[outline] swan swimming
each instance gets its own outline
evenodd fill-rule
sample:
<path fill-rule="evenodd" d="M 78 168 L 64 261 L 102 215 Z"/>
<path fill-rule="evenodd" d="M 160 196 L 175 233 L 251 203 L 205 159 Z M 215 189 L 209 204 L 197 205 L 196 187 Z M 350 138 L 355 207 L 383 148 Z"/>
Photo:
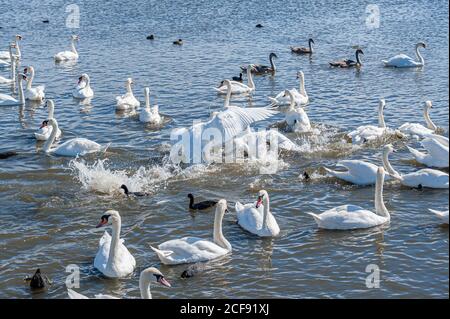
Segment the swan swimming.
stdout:
<path fill-rule="evenodd" d="M 155 281 L 163 286 L 167 287 L 171 287 L 171 284 L 167 281 L 162 273 L 157 269 L 153 267 L 149 267 L 141 271 L 139 279 L 139 286 L 141 297 L 141 299 L 152 299 L 151 288 L 151 282 Z M 68 293 L 69 299 L 90 299 L 84 295 L 76 292 L 68 287 Z M 94 299 L 120 299 L 111 295 L 103 294 L 96 294 Z"/>
<path fill-rule="evenodd" d="M 56 62 L 60 62 L 72 60 L 77 60 L 79 56 L 77 51 L 76 48 L 75 43 L 79 40 L 79 36 L 75 35 L 71 35 L 71 51 L 63 51 L 58 53 L 54 55 L 54 58 Z"/>
<path fill-rule="evenodd" d="M 422 138 L 429 134 L 433 134 L 438 128 L 433 122 L 429 116 L 429 112 L 432 107 L 432 101 L 426 101 L 423 111 L 423 114 L 427 127 L 423 126 L 422 124 L 416 123 L 404 123 L 397 129 L 404 134 L 409 135 L 416 138 Z"/>
<path fill-rule="evenodd" d="M 236 202 L 235 207 L 239 226 L 248 231 L 260 237 L 274 237 L 279 235 L 280 229 L 276 220 L 270 210 L 270 203 L 269 196 L 266 190 L 261 190 L 258 194 L 257 202 L 243 205 L 239 202 Z"/>
<path fill-rule="evenodd" d="M 349 59 L 340 60 L 331 62 L 329 64 L 334 67 L 347 68 L 356 67 L 358 68 L 362 66 L 362 62 L 360 58 L 360 55 L 364 55 L 364 53 L 361 49 L 357 49 L 355 53 L 356 59 L 356 61 Z"/>
<path fill-rule="evenodd" d="M 62 144 L 52 148 L 51 147 L 54 142 L 56 138 L 57 133 L 59 129 L 56 119 L 52 118 L 47 121 L 52 127 L 52 131 L 49 137 L 44 145 L 43 149 L 45 153 L 49 154 L 49 153 L 62 156 L 74 157 L 79 156 L 83 156 L 87 154 L 99 152 L 105 152 L 111 143 L 103 146 L 95 142 L 85 138 L 74 138 L 67 141 Z"/>
<path fill-rule="evenodd" d="M 301 54 L 311 54 L 314 52 L 312 44 L 315 44 L 313 39 L 311 37 L 308 41 L 308 48 L 304 47 L 290 47 L 292 53 Z"/>
<path fill-rule="evenodd" d="M 383 186 L 385 174 L 383 167 L 379 167 L 377 170 L 377 178 L 375 190 L 375 212 L 370 211 L 355 205 L 344 205 L 333 208 L 320 214 L 307 213 L 312 216 L 318 225 L 319 228 L 341 230 L 346 230 L 361 229 L 373 227 L 387 223 L 390 221 L 390 215 L 383 201 Z"/>
<path fill-rule="evenodd" d="M 247 85 L 242 83 L 238 81 L 234 81 L 226 80 L 222 81 L 221 86 L 217 88 L 213 88 L 221 94 L 226 94 L 229 90 L 229 86 L 231 86 L 231 93 L 233 94 L 237 94 L 250 93 L 254 91 L 255 91 L 255 86 L 252 75 L 251 70 L 252 72 L 254 66 L 250 65 L 247 69 L 247 75 L 248 83 Z"/>
<path fill-rule="evenodd" d="M 140 111 L 139 118 L 140 122 L 153 124 L 154 125 L 158 125 L 162 123 L 162 119 L 159 113 L 159 110 L 158 105 L 154 104 L 151 108 L 150 103 L 150 90 L 147 86 L 144 90 L 145 96 L 145 103 L 146 105 L 144 109 Z"/>
<path fill-rule="evenodd" d="M 441 171 L 427 168 L 414 172 L 403 175 L 394 170 L 389 161 L 388 156 L 383 158 L 383 166 L 392 177 L 400 181 L 402 185 L 414 188 L 420 188 L 424 187 L 428 188 L 449 189 L 449 175 Z M 384 147 L 387 154 L 388 154 L 394 151 L 393 145 L 389 144 Z"/>
<path fill-rule="evenodd" d="M 270 52 L 269 57 L 270 66 L 263 65 L 259 64 L 251 64 L 252 68 L 252 72 L 256 74 L 266 74 L 270 73 L 273 74 L 276 72 L 276 68 L 275 64 L 273 60 L 274 58 L 278 58 L 276 54 L 275 53 L 271 53 Z M 245 67 L 241 66 L 241 70 L 243 71 L 247 71 L 249 67 Z"/>
<path fill-rule="evenodd" d="M 12 57 L 17 57 L 19 60 L 21 57 L 21 53 L 19 43 L 23 38 L 21 35 L 16 35 L 15 38 L 14 42 L 12 43 L 12 47 L 16 49 L 16 54 L 13 55 L 11 50 L 5 51 L 0 51 L 0 60 L 12 61 Z M 11 44 L 10 47 L 11 49 Z"/>
<path fill-rule="evenodd" d="M 410 152 L 415 158 L 416 161 L 420 163 L 429 167 L 445 168 L 449 167 L 449 147 L 440 142 L 444 140 L 444 139 L 439 140 L 438 138 L 428 137 L 423 140 L 419 143 L 427 150 L 427 153 L 423 153 L 409 146 L 406 146 Z"/>
<path fill-rule="evenodd" d="M 53 127 L 48 125 L 48 120 L 45 120 L 40 127 L 38 132 L 35 132 L 34 135 L 36 139 L 42 141 L 46 141 L 51 135 L 51 133 L 53 129 Z M 54 104 L 53 100 L 47 100 L 45 104 L 45 105 L 48 109 L 48 115 L 47 119 L 55 118 L 54 117 Z M 60 138 L 61 134 L 61 130 L 59 129 L 58 128 L 58 132 L 55 138 L 57 139 Z"/>
<path fill-rule="evenodd" d="M 15 78 L 16 70 L 16 66 L 17 66 L 19 62 L 19 58 L 15 56 L 12 56 L 12 51 L 11 51 L 14 44 L 11 44 L 10 47 L 10 53 L 12 57 L 11 62 L 11 66 L 10 70 L 11 78 L 9 79 L 4 77 L 0 75 L 0 84 L 8 84 L 15 83 L 16 79 Z"/>
<path fill-rule="evenodd" d="M 26 74 L 30 73 L 30 77 L 27 80 L 27 84 L 25 92 L 25 95 L 26 99 L 34 101 L 38 101 L 42 102 L 45 98 L 45 86 L 43 85 L 37 86 L 33 88 L 32 85 L 35 75 L 35 71 L 33 66 L 29 66 L 24 68 L 24 73 Z"/>
<path fill-rule="evenodd" d="M 9 95 L 4 94 L 0 93 L 0 106 L 9 106 L 24 105 L 25 103 L 25 97 L 23 89 L 23 85 L 22 80 L 26 80 L 26 76 L 24 74 L 20 73 L 18 76 L 16 80 L 18 84 L 18 99 L 15 98 Z"/>
<path fill-rule="evenodd" d="M 416 67 L 421 67 L 425 65 L 424 59 L 420 53 L 418 48 L 426 48 L 426 44 L 422 42 L 420 42 L 416 44 L 415 49 L 416 56 L 418 60 L 419 61 L 416 61 L 412 58 L 404 54 L 400 54 L 393 57 L 387 60 L 382 60 L 382 61 L 386 67 L 395 67 L 399 68 Z"/>
<path fill-rule="evenodd" d="M 73 92 L 72 91 L 72 95 L 74 98 L 81 99 L 90 98 L 94 96 L 94 92 L 90 86 L 90 78 L 88 74 L 84 73 L 79 77 L 77 86 Z"/>
<path fill-rule="evenodd" d="M 133 93 L 131 86 L 134 82 L 131 78 L 128 78 L 125 83 L 126 89 L 127 92 L 124 95 L 116 97 L 116 103 L 117 101 L 116 108 L 118 110 L 126 110 L 139 107 L 140 106 L 140 102 L 136 99 Z"/>
<path fill-rule="evenodd" d="M 300 79 L 300 85 L 299 90 L 293 87 L 290 91 L 294 99 L 296 105 L 298 106 L 307 104 L 309 102 L 309 98 L 305 88 L 304 74 L 301 70 L 297 74 L 297 79 Z M 286 90 L 279 92 L 275 97 L 268 97 L 271 102 L 271 106 L 277 106 L 290 105 L 291 101 L 288 95 L 285 94 Z"/>
<path fill-rule="evenodd" d="M 231 244 L 227 241 L 222 232 L 222 222 L 224 214 L 227 212 L 227 203 L 225 199 L 220 199 L 216 206 L 214 223 L 213 242 L 195 237 L 186 237 L 165 242 L 159 245 L 158 249 L 151 246 L 151 248 L 157 255 L 163 264 L 172 265 L 187 263 L 193 263 L 207 261 L 221 257 L 232 252 Z"/>
<path fill-rule="evenodd" d="M 287 125 L 289 129 L 295 132 L 300 133 L 305 133 L 311 131 L 311 125 L 307 114 L 302 107 L 295 108 L 296 103 L 295 98 L 292 92 L 288 90 L 285 90 L 285 95 L 290 97 L 290 105 L 288 111 L 286 112 L 285 119 Z"/>
<path fill-rule="evenodd" d="M 109 235 L 107 231 L 105 231 L 99 242 L 99 248 L 94 260 L 94 267 L 104 274 L 106 277 L 113 278 L 121 278 L 129 276 L 134 270 L 136 266 L 136 262 L 134 257 L 130 253 L 124 244 L 124 240 L 120 239 L 121 223 L 121 217 L 118 211 L 112 210 L 107 210 L 101 217 L 100 223 L 95 228 L 99 228 L 104 226 L 111 222 L 112 226 L 112 235 Z"/>

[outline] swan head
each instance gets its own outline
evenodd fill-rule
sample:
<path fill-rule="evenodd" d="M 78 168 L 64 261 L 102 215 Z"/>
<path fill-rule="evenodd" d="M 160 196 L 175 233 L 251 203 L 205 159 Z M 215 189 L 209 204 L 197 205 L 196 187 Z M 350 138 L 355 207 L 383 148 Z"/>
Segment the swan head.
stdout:
<path fill-rule="evenodd" d="M 227 87 L 229 90 L 231 87 L 231 81 L 229 80 L 224 80 L 223 82 Z"/>
<path fill-rule="evenodd" d="M 227 201 L 224 199 L 220 199 L 222 200 L 219 200 L 216 206 L 216 210 L 219 212 L 222 212 L 227 213 L 228 211 L 227 205 Z"/>
<path fill-rule="evenodd" d="M 278 57 L 275 53 L 272 52 L 271 54 L 270 52 L 269 59 L 275 58 L 279 58 Z"/>
<path fill-rule="evenodd" d="M 85 73 L 83 73 L 80 78 L 84 79 L 85 81 L 89 81 L 90 79 L 89 75 Z"/>
<path fill-rule="evenodd" d="M 72 35 L 71 38 L 72 41 L 78 41 L 79 40 L 79 36 L 77 35 Z"/>
<path fill-rule="evenodd" d="M 297 74 L 296 78 L 299 79 L 303 79 L 304 77 L 304 75 L 303 71 L 298 71 Z"/>
<path fill-rule="evenodd" d="M 188 198 L 193 199 L 193 194 L 189 193 L 187 196 Z"/>
<path fill-rule="evenodd" d="M 309 38 L 308 42 L 311 43 L 315 44 L 314 40 L 311 38 Z"/>
<path fill-rule="evenodd" d="M 18 33 L 15 37 L 15 39 L 19 41 L 23 39 L 23 37 L 19 34 Z"/>
<path fill-rule="evenodd" d="M 266 190 L 260 190 L 258 193 L 258 197 L 256 205 L 256 208 L 259 208 L 263 202 L 265 198 L 268 198 L 268 194 Z"/>
<path fill-rule="evenodd" d="M 428 101 L 425 102 L 425 109 L 428 110 L 432 108 L 432 102 L 428 100 Z"/>
<path fill-rule="evenodd" d="M 387 154 L 389 154 L 395 152 L 396 152 L 396 151 L 393 146 L 392 144 L 388 144 L 383 147 L 383 152 Z"/>
<path fill-rule="evenodd" d="M 426 48 L 426 44 L 423 42 L 418 42 L 416 45 L 416 47 L 419 47 Z"/>
<path fill-rule="evenodd" d="M 386 103 L 385 99 L 380 99 L 379 102 L 379 110 L 384 110 L 386 107 Z"/>
<path fill-rule="evenodd" d="M 111 221 L 112 224 L 115 224 L 121 221 L 121 218 L 118 212 L 114 210 L 107 210 L 101 217 L 99 224 L 95 227 L 98 228 L 105 226 Z"/>
<path fill-rule="evenodd" d="M 23 72 L 24 74 L 33 73 L 34 71 L 34 67 L 32 66 L 28 66 L 24 68 Z"/>
<path fill-rule="evenodd" d="M 130 85 L 134 83 L 132 79 L 133 78 L 127 78 L 126 83 L 128 85 Z"/>
<path fill-rule="evenodd" d="M 121 189 L 124 191 L 125 195 L 129 196 L 127 195 L 129 195 L 129 191 L 126 185 L 124 184 L 123 183 L 120 187 L 120 189 Z"/>
<path fill-rule="evenodd" d="M 153 280 L 162 285 L 167 287 L 171 287 L 171 284 L 166 280 L 164 276 L 157 268 L 153 267 L 150 267 L 143 270 L 140 275 L 140 280 L 144 280 L 148 282 L 150 282 Z"/>
<path fill-rule="evenodd" d="M 48 126 L 49 121 L 48 120 L 44 120 L 41 124 L 39 128 L 40 129 L 41 129 Z"/>
<path fill-rule="evenodd" d="M 291 96 L 291 93 L 287 88 L 284 92 L 283 97 Z"/>
<path fill-rule="evenodd" d="M 54 108 L 54 101 L 50 99 L 46 100 L 46 102 L 44 106 L 50 108 Z"/>

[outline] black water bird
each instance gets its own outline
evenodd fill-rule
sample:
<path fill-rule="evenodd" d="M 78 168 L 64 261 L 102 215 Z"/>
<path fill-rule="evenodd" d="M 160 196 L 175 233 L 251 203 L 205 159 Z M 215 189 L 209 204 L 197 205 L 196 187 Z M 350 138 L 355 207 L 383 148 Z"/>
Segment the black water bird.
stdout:
<path fill-rule="evenodd" d="M 194 197 L 192 194 L 188 194 L 187 196 L 190 200 L 189 205 L 189 209 L 196 210 L 204 210 L 212 207 L 216 205 L 217 203 L 217 201 L 209 201 L 211 200 L 204 201 L 194 204 Z"/>
<path fill-rule="evenodd" d="M 131 196 L 136 196 L 138 197 L 149 196 L 150 194 L 143 192 L 133 192 L 129 191 L 127 186 L 124 184 L 123 183 L 120 187 L 121 190 L 122 188 L 124 192 L 128 197 Z"/>

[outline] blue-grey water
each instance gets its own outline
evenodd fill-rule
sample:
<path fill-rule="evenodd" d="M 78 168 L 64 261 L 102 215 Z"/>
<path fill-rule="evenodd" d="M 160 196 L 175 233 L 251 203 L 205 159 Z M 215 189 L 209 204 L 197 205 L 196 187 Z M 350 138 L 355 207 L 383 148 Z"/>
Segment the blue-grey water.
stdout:
<path fill-rule="evenodd" d="M 0 46 L 3 51 L 16 33 L 22 34 L 22 66 L 33 65 L 36 71 L 35 83 L 45 85 L 46 97 L 56 100 L 55 115 L 63 132 L 62 141 L 78 136 L 112 145 L 106 154 L 87 156 L 81 160 L 44 155 L 33 135 L 48 112 L 43 106 L 29 103 L 23 107 L 1 107 L 0 112 L 0 152 L 15 150 L 19 155 L 0 161 L 0 298 L 66 298 L 66 266 L 73 264 L 80 266 L 80 286 L 77 291 L 90 296 L 100 292 L 126 298 L 139 298 L 138 280 L 139 270 L 149 266 L 157 266 L 172 284 L 172 288 L 152 287 L 153 298 L 448 298 L 449 279 L 448 230 L 427 209 L 448 210 L 448 190 L 412 190 L 391 182 L 385 188 L 385 203 L 391 214 L 391 224 L 367 230 L 349 231 L 321 231 L 307 212 L 319 212 L 343 204 L 356 204 L 372 210 L 374 188 L 349 185 L 327 176 L 323 167 L 332 167 L 340 159 L 361 159 L 380 164 L 381 146 L 354 148 L 342 141 L 343 134 L 363 124 L 376 124 L 378 98 L 386 98 L 385 118 L 388 126 L 394 128 L 405 122 L 423 123 L 422 110 L 424 100 L 433 100 L 431 119 L 448 134 L 449 98 L 448 1 L 376 1 L 380 11 L 379 28 L 366 26 L 366 1 L 107 1 L 79 1 L 80 24 L 78 29 L 66 28 L 66 1 L 0 1 Z M 270 52 L 278 54 L 276 75 L 255 78 L 256 92 L 249 98 L 233 99 L 233 103 L 242 106 L 267 106 L 269 97 L 286 88 L 297 87 L 296 71 L 303 70 L 310 102 L 305 109 L 319 134 L 307 138 L 287 135 L 304 148 L 304 152 L 282 156 L 277 174 L 261 174 L 255 164 L 198 166 L 191 168 L 178 168 L 166 162 L 171 129 L 191 125 L 194 119 L 207 120 L 211 112 L 222 109 L 224 99 L 212 89 L 221 80 L 238 74 L 240 64 L 266 63 Z M 233 246 L 233 253 L 190 279 L 181 279 L 180 274 L 187 266 L 164 267 L 148 246 L 184 236 L 212 237 L 213 212 L 191 214 L 187 208 L 187 193 L 194 193 L 200 199 L 228 199 L 230 211 L 224 222 L 224 234 Z M 117 209 L 122 217 L 122 235 L 128 248 L 137 260 L 138 268 L 130 278 L 118 280 L 105 279 L 92 266 L 101 233 L 93 229 L 106 209 Z M 253 202 L 262 187 L 270 193 L 272 210 L 281 228 L 281 236 L 273 239 L 261 239 L 244 232 L 235 222 L 234 202 Z M 115 96 L 124 93 L 124 80 L 133 77 L 135 95 L 144 103 L 143 89 L 146 85 L 168 122 L 160 130 L 139 123 L 137 115 L 129 116 L 115 112 Z M 423 69 L 394 70 L 384 68 L 380 60 L 402 52 L 414 57 L 414 44 L 425 41 Z M 392 155 L 392 163 L 402 174 L 422 168 L 407 151 L 406 145 L 421 148 L 417 140 L 393 141 L 399 152 Z M 95 96 L 89 104 L 81 105 L 70 96 L 81 72 L 90 75 Z M 55 65 L 52 55 L 69 47 L 69 37 L 73 32 L 81 37 L 78 46 L 80 57 L 76 64 Z M 32 294 L 23 279 L 38 267 L 54 281 L 48 292 Z M 360 71 L 329 68 L 328 62 L 338 58 L 353 57 L 355 45 L 364 49 L 363 66 Z M 289 45 L 306 45 L 308 37 L 314 38 L 316 51 L 311 57 L 291 55 Z M 366 288 L 366 267 L 374 263 L 381 271 L 380 288 Z M 129 200 L 117 190 L 124 181 L 132 190 L 149 192 L 152 196 Z M 256 125 L 265 128 L 283 116 Z M 181 47 L 171 44 L 178 37 L 186 42 Z M 305 170 L 311 174 L 311 182 L 301 178 Z M 0 92 L 10 94 L 10 87 L 2 85 Z M 148 34 L 155 34 L 155 41 L 145 40 Z M 8 76 L 8 69 L 0 69 L 0 75 Z"/>

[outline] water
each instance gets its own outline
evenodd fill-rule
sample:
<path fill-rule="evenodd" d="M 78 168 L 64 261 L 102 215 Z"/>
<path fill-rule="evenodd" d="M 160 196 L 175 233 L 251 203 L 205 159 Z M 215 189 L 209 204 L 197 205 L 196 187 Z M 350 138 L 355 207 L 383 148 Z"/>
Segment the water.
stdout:
<path fill-rule="evenodd" d="M 65 266 L 77 263 L 81 271 L 80 292 L 90 296 L 96 293 L 108 293 L 128 298 L 139 297 L 138 282 L 139 269 L 157 265 L 173 285 L 172 289 L 152 288 L 154 298 L 250 298 L 254 297 L 323 298 L 448 298 L 448 227 L 444 227 L 428 212 L 427 208 L 448 209 L 448 190 L 412 190 L 392 184 L 385 187 L 385 203 L 393 216 L 390 225 L 367 230 L 344 232 L 320 231 L 307 212 L 320 212 L 345 202 L 373 208 L 373 188 L 351 186 L 326 176 L 322 166 L 333 166 L 338 159 L 363 159 L 380 164 L 381 148 L 353 148 L 342 141 L 343 133 L 362 124 L 376 123 L 377 100 L 383 96 L 387 102 L 385 115 L 388 126 L 397 127 L 406 121 L 422 123 L 421 105 L 427 98 L 433 101 L 432 119 L 448 133 L 448 2 L 404 1 L 394 5 L 387 1 L 377 1 L 381 13 L 380 28 L 369 30 L 365 24 L 365 2 L 269 1 L 205 1 L 188 4 L 184 1 L 84 2 L 81 6 L 79 61 L 72 65 L 54 65 L 52 55 L 68 48 L 71 31 L 63 25 L 67 16 L 63 1 L 16 1 L 12 4 L 1 0 L 0 41 L 3 50 L 13 34 L 22 33 L 23 65 L 35 66 L 37 84 L 45 84 L 47 97 L 55 100 L 55 115 L 63 132 L 63 140 L 78 136 L 113 145 L 105 155 L 91 155 L 79 160 L 43 155 L 32 135 L 48 112 L 40 105 L 0 108 L 1 151 L 16 150 L 20 155 L 0 162 L 0 298 L 66 298 Z M 169 137 L 172 129 L 191 125 L 194 119 L 208 119 L 210 112 L 222 108 L 223 100 L 212 88 L 221 80 L 239 74 L 239 64 L 266 62 L 271 51 L 278 54 L 276 77 L 256 77 L 256 91 L 252 98 L 233 99 L 234 104 L 245 106 L 266 106 L 267 98 L 286 88 L 297 87 L 296 72 L 303 69 L 310 101 L 306 109 L 311 121 L 321 134 L 304 139 L 288 134 L 305 150 L 299 155 L 288 154 L 280 159 L 280 172 L 271 175 L 259 174 L 259 164 L 196 166 L 182 169 L 167 162 Z M 189 214 L 186 195 L 190 192 L 203 199 L 227 198 L 231 213 L 225 216 L 224 233 L 233 246 L 233 254 L 211 264 L 191 279 L 179 278 L 186 266 L 165 267 L 161 265 L 149 246 L 186 235 L 212 238 L 213 212 Z M 119 210 L 123 223 L 122 236 L 139 267 L 130 279 L 105 280 L 92 266 L 101 232 L 93 230 L 103 212 L 111 208 Z M 259 239 L 246 233 L 235 224 L 234 202 L 252 202 L 262 187 L 271 195 L 271 206 L 282 230 L 279 239 Z M 115 96 L 124 93 L 124 80 L 133 77 L 135 95 L 143 102 L 143 87 L 150 86 L 153 100 L 169 122 L 160 130 L 142 125 L 136 117 L 115 113 Z M 422 51 L 427 65 L 421 70 L 394 70 L 382 68 L 380 60 L 401 52 L 413 56 L 414 43 L 425 40 L 428 47 Z M 47 293 L 31 294 L 22 279 L 38 267 L 54 280 L 52 288 Z M 79 75 L 85 72 L 90 75 L 95 96 L 89 105 L 80 105 L 70 96 Z M 329 69 L 327 62 L 337 58 L 353 57 L 355 45 L 361 46 L 365 53 L 362 71 Z M 395 142 L 399 152 L 392 156 L 392 164 L 401 172 L 412 172 L 422 167 L 412 160 L 403 142 Z M 316 41 L 316 53 L 312 57 L 291 55 L 289 45 L 304 45 L 310 36 Z M 370 263 L 381 268 L 380 289 L 366 289 L 366 269 Z M 116 190 L 125 181 L 132 190 L 150 192 L 152 196 L 128 200 Z M 172 41 L 181 37 L 186 43 L 181 47 L 172 45 Z M 303 181 L 302 174 L 306 169 L 313 178 L 310 182 Z M 281 115 L 257 126 L 265 127 L 280 119 Z M 152 32 L 157 38 L 152 42 L 144 38 Z M 7 93 L 10 88 L 2 86 L 0 92 Z M 254 28 L 260 22 L 265 28 Z M 47 17 L 50 24 L 41 23 Z"/>

